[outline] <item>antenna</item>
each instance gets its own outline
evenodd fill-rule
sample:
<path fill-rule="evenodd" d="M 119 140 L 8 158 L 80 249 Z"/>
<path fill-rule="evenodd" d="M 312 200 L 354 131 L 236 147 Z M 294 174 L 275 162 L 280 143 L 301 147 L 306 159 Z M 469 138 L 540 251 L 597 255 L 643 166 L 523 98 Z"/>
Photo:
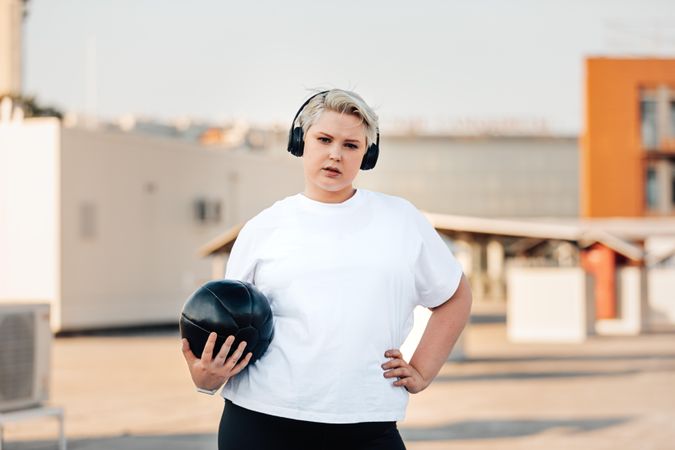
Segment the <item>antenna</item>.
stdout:
<path fill-rule="evenodd" d="M 84 94 L 85 104 L 85 118 L 87 123 L 94 126 L 97 121 L 97 60 L 97 48 L 96 37 L 93 35 L 89 35 L 86 42 L 85 65 L 85 90 Z"/>
<path fill-rule="evenodd" d="M 675 25 L 673 20 L 666 20 L 660 21 L 655 19 L 639 21 L 614 19 L 605 21 L 604 25 L 605 33 L 605 43 L 607 50 L 613 53 L 619 53 L 646 54 L 670 56 L 675 50 Z"/>

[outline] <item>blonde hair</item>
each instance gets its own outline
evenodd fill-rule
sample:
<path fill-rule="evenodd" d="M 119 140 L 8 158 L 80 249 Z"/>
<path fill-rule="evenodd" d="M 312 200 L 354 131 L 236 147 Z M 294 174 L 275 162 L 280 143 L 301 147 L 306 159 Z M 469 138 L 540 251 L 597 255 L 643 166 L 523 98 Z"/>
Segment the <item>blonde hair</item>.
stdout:
<path fill-rule="evenodd" d="M 301 126 L 303 130 L 303 135 L 306 136 L 308 130 L 318 119 L 325 109 L 327 110 L 354 115 L 360 118 L 365 127 L 366 137 L 366 150 L 374 143 L 376 142 L 378 130 L 378 117 L 373 110 L 359 95 L 354 92 L 340 89 L 332 89 L 320 95 L 316 95 L 304 108 L 298 117 L 294 126 Z"/>

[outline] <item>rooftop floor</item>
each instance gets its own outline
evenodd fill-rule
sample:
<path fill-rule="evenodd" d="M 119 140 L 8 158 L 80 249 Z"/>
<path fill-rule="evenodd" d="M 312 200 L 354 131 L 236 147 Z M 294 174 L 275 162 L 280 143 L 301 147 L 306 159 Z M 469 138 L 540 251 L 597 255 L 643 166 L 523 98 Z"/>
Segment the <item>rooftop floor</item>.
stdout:
<path fill-rule="evenodd" d="M 650 334 L 637 337 L 593 337 L 583 344 L 517 344 L 507 342 L 505 322 L 497 309 L 476 307 L 472 322 L 466 329 L 465 348 L 469 359 L 462 362 L 447 362 L 428 390 L 411 396 L 406 419 L 397 424 L 409 450 L 463 449 L 474 450 L 534 449 L 673 449 L 675 436 L 675 334 Z M 219 396 L 210 397 L 195 392 L 182 356 L 177 331 L 137 331 L 132 333 L 58 338 L 54 341 L 51 404 L 65 408 L 68 448 L 74 450 L 216 450 L 216 432 L 223 404 Z M 52 419 L 8 424 L 5 430 L 6 450 L 56 449 L 57 426 Z"/>

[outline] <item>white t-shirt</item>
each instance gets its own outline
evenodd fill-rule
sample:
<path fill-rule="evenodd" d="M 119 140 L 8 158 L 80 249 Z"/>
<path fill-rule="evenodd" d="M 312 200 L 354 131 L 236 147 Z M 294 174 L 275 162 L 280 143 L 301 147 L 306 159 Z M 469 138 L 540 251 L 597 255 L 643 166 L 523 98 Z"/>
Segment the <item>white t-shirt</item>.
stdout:
<path fill-rule="evenodd" d="M 390 359 L 383 356 L 386 350 L 400 347 L 413 327 L 413 310 L 416 305 L 439 306 L 451 297 L 459 284 L 462 268 L 446 244 L 429 222 L 411 202 L 399 197 L 359 188 L 353 196 L 341 203 L 323 203 L 299 193 L 278 201 L 245 223 L 231 251 L 225 278 L 251 282 L 268 297 L 274 316 L 274 336 L 266 352 L 258 361 L 230 379 L 221 392 L 222 396 L 247 409 L 293 419 L 329 423 L 348 423 L 378 421 L 396 421 L 404 419 L 410 393 L 402 386 L 393 386 L 394 378 L 385 378 L 381 365 Z"/>

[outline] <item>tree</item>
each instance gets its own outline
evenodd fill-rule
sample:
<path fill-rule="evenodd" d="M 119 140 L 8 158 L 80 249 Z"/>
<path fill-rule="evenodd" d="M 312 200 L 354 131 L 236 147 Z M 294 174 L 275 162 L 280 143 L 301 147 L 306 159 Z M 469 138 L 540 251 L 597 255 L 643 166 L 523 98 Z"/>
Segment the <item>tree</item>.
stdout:
<path fill-rule="evenodd" d="M 0 101 L 6 97 L 10 98 L 15 106 L 19 106 L 24 112 L 24 117 L 56 117 L 62 120 L 63 116 L 63 113 L 55 107 L 42 105 L 38 103 L 34 96 L 27 96 L 12 94 L 0 94 Z"/>

